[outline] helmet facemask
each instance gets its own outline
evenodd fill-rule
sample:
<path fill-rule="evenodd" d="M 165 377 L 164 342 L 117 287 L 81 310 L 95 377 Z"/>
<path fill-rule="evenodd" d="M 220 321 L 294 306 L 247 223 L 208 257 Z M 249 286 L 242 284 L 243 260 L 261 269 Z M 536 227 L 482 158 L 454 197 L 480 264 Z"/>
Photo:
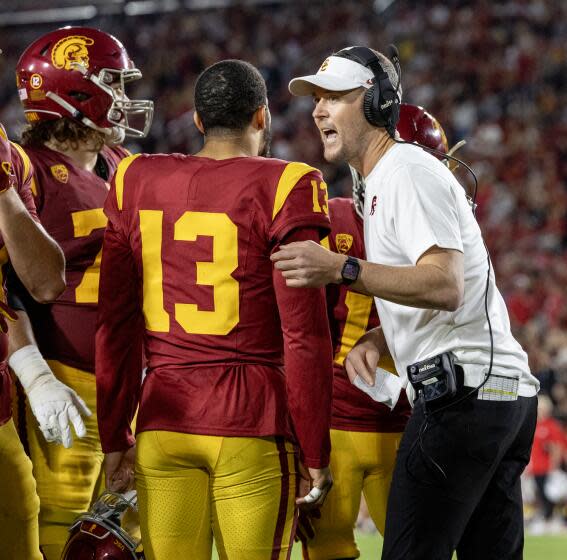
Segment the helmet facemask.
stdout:
<path fill-rule="evenodd" d="M 89 550 L 97 556 L 89 556 L 89 558 L 126 558 L 140 560 L 144 558 L 143 552 L 140 551 L 142 541 L 132 536 L 122 526 L 124 516 L 130 510 L 137 512 L 137 497 L 134 490 L 123 494 L 105 491 L 92 506 L 89 511 L 79 516 L 70 528 L 70 536 L 64 549 L 62 559 L 71 560 L 86 558 L 85 551 Z M 115 553 L 110 552 L 112 549 Z"/>
<path fill-rule="evenodd" d="M 142 78 L 141 70 L 135 68 L 129 69 L 120 69 L 102 68 L 98 74 L 90 73 L 81 63 L 74 63 L 73 69 L 80 72 L 89 80 L 111 97 L 112 101 L 105 118 L 114 126 L 110 129 L 97 126 L 93 121 L 80 114 L 80 110 L 73 107 L 76 117 L 88 126 L 106 134 L 118 138 L 131 137 L 142 138 L 148 135 L 152 122 L 154 107 L 153 100 L 130 100 L 125 95 L 126 84 Z M 68 110 L 71 105 L 55 94 L 49 91 L 46 95 Z M 120 143 L 118 140 L 113 143 Z"/>

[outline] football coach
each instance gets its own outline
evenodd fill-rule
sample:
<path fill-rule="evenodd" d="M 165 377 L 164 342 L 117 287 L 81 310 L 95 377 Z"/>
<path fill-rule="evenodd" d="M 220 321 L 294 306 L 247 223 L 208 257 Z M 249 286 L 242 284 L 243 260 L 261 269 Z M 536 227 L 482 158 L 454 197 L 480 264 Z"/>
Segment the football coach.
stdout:
<path fill-rule="evenodd" d="M 520 476 L 529 460 L 536 420 L 538 382 L 530 372 L 526 354 L 511 334 L 507 308 L 496 286 L 493 270 L 471 205 L 458 181 L 442 162 L 415 144 L 403 143 L 395 133 L 401 98 L 399 62 L 395 50 L 390 59 L 366 47 L 349 47 L 327 57 L 316 74 L 293 79 L 288 86 L 292 94 L 314 97 L 313 119 L 321 135 L 325 159 L 330 162 L 346 161 L 365 177 L 364 210 L 365 245 L 368 262 L 331 252 L 312 241 L 289 243 L 271 256 L 277 268 L 281 270 L 289 287 L 316 287 L 331 283 L 348 283 L 352 290 L 374 296 L 382 325 L 364 335 L 347 357 L 346 365 L 350 380 L 374 385 L 376 368 L 380 355 L 390 352 L 414 408 L 400 446 L 389 498 L 382 560 L 450 560 L 455 549 L 460 560 L 521 560 L 523 547 L 523 518 Z"/>

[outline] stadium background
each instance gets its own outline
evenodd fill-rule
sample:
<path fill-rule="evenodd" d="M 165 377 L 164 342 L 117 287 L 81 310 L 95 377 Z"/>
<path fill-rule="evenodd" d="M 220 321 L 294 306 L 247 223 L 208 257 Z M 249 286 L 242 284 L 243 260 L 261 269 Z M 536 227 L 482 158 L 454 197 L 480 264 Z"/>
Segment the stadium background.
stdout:
<path fill-rule="evenodd" d="M 23 124 L 13 73 L 19 55 L 27 44 L 46 31 L 67 24 L 95 26 L 118 36 L 145 77 L 128 92 L 131 97 L 154 99 L 156 106 L 153 128 L 147 140 L 127 146 L 133 151 L 164 152 L 195 152 L 201 140 L 192 122 L 192 91 L 198 72 L 221 58 L 243 58 L 258 66 L 267 80 L 273 121 L 273 154 L 277 157 L 306 161 L 324 171 L 332 196 L 350 196 L 350 176 L 346 167 L 331 166 L 322 161 L 320 141 L 311 120 L 312 101 L 305 98 L 291 98 L 286 87 L 291 76 L 314 72 L 330 52 L 352 44 L 370 45 L 380 50 L 393 41 L 401 53 L 405 101 L 425 106 L 440 120 L 451 145 L 464 138 L 468 144 L 457 154 L 471 165 L 479 177 L 478 216 L 493 259 L 498 282 L 509 309 L 514 332 L 529 354 L 531 367 L 554 404 L 553 414 L 567 430 L 567 40 L 567 2 L 560 0 L 478 0 L 412 1 L 406 0 L 320 1 L 140 0 L 3 0 L 0 7 L 0 119 L 16 140 Z M 567 536 L 528 541 L 527 558 L 556 558 L 544 543 L 560 543 L 567 551 Z M 527 519 L 538 519 L 538 505 L 536 501 L 527 507 Z M 461 173 L 462 182 L 472 189 L 470 177 Z"/>

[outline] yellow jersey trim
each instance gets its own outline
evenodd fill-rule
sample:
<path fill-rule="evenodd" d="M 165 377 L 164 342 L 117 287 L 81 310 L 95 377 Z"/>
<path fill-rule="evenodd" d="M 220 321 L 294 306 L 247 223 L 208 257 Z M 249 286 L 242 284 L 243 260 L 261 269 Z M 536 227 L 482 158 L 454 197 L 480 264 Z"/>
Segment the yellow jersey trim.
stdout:
<path fill-rule="evenodd" d="M 18 144 L 10 141 L 11 144 L 17 151 L 20 155 L 22 159 L 24 167 L 24 177 L 23 181 L 26 182 L 30 178 L 31 172 L 31 161 L 29 157 L 23 148 Z"/>
<path fill-rule="evenodd" d="M 287 164 L 279 180 L 274 203 L 272 219 L 274 219 L 280 211 L 293 188 L 302 177 L 311 172 L 319 170 L 306 164 L 298 162 L 292 162 Z"/>
<path fill-rule="evenodd" d="M 118 209 L 122 210 L 123 203 L 124 181 L 124 177 L 126 172 L 129 167 L 141 154 L 134 154 L 136 155 L 129 156 L 121 160 L 116 170 L 115 176 L 116 194 Z"/>
<path fill-rule="evenodd" d="M 36 182 L 35 177 L 36 176 L 32 175 L 30 186 L 33 196 L 36 197 L 38 196 L 38 191 Z"/>

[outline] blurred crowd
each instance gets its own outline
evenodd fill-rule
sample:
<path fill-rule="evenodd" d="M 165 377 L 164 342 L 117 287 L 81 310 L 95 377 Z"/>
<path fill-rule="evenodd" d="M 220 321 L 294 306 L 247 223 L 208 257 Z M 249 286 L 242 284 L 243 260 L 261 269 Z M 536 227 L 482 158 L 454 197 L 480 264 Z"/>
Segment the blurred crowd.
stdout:
<path fill-rule="evenodd" d="M 271 2 L 218 9 L 187 10 L 132 17 L 117 15 L 87 21 L 87 25 L 99 27 L 120 37 L 145 77 L 128 92 L 131 97 L 155 99 L 156 112 L 151 135 L 132 150 L 196 152 L 201 139 L 192 123 L 192 94 L 196 77 L 204 67 L 222 58 L 245 58 L 260 68 L 268 83 L 273 123 L 273 156 L 306 161 L 323 169 L 332 196 L 350 196 L 350 175 L 345 167 L 331 166 L 322 161 L 320 141 L 311 120 L 312 101 L 307 98 L 290 98 L 286 83 L 295 75 L 315 72 L 328 53 L 353 44 L 370 45 L 382 51 L 392 41 L 400 49 L 403 77 L 404 101 L 424 106 L 439 119 L 452 145 L 463 138 L 468 142 L 457 154 L 471 165 L 478 177 L 477 214 L 489 246 L 499 286 L 508 305 L 514 333 L 529 354 L 532 371 L 541 379 L 543 393 L 549 396 L 549 415 L 558 425 L 559 460 L 554 459 L 553 470 L 566 461 L 567 451 L 567 62 L 567 3 L 554 0 L 451 0 L 420 2 L 408 1 L 318 1 L 304 2 Z M 16 93 L 13 71 L 19 54 L 30 41 L 50 28 L 36 25 L 1 29 L 0 86 L 0 119 L 16 139 L 23 122 Z M 471 194 L 475 183 L 462 168 L 457 172 Z M 534 499 L 545 516 L 548 507 L 537 493 Z M 543 441 L 542 453 L 557 449 Z"/>

